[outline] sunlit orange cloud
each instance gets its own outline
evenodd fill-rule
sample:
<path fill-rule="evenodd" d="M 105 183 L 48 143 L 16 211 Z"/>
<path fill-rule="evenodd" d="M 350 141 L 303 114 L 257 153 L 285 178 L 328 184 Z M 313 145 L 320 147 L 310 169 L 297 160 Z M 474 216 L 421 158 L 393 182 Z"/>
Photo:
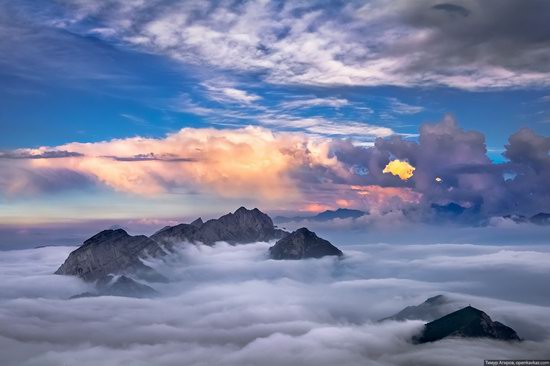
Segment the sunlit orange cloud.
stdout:
<path fill-rule="evenodd" d="M 347 172 L 334 157 L 329 154 L 329 140 L 314 140 L 298 133 L 274 133 L 267 129 L 255 127 L 247 127 L 242 129 L 228 130 L 185 128 L 162 139 L 136 137 L 93 143 L 72 143 L 56 147 L 52 149 L 81 153 L 83 156 L 58 159 L 37 159 L 30 162 L 35 168 L 68 168 L 90 176 L 116 190 L 143 195 L 156 195 L 177 187 L 205 192 L 213 192 L 223 197 L 240 198 L 254 197 L 273 201 L 283 199 L 288 201 L 301 196 L 297 184 L 289 175 L 292 171 L 301 167 L 322 166 L 343 174 Z M 33 152 L 52 150 L 45 147 Z M 134 159 L 144 157 L 148 159 Z"/>
<path fill-rule="evenodd" d="M 383 173 L 390 173 L 393 175 L 398 176 L 402 180 L 406 181 L 412 177 L 414 173 L 413 173 L 416 168 L 406 161 L 402 161 L 397 159 L 389 162 L 386 166 L 383 171 Z"/>

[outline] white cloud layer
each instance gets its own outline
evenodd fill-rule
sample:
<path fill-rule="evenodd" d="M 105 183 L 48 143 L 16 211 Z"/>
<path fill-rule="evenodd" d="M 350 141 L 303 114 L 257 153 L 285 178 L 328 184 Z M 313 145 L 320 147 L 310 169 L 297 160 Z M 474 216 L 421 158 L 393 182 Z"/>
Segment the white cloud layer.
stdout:
<path fill-rule="evenodd" d="M 223 1 L 212 4 L 208 2 L 132 2 L 112 0 L 91 6 L 88 1 L 72 0 L 64 18 L 54 24 L 81 30 L 87 19 L 99 20 L 101 33 L 145 50 L 163 54 L 184 63 L 207 64 L 223 70 L 262 73 L 269 82 L 287 84 L 330 85 L 397 86 L 442 85 L 465 89 L 505 88 L 550 85 L 550 70 L 547 66 L 549 55 L 549 30 L 546 19 L 540 15 L 548 12 L 548 5 L 543 1 L 535 1 L 526 5 L 516 1 L 476 1 L 460 0 L 447 7 L 430 0 L 414 1 L 371 1 L 327 5 L 322 2 L 285 2 L 256 1 L 237 3 Z M 93 26 L 88 32 L 97 34 L 98 26 Z"/>
<path fill-rule="evenodd" d="M 550 346 L 550 302 L 532 295 L 537 291 L 536 283 L 549 281 L 547 272 L 531 271 L 530 266 L 537 259 L 517 253 L 537 252 L 542 256 L 548 255 L 548 248 L 535 246 L 521 247 L 458 245 L 381 245 L 341 246 L 347 256 L 341 261 L 330 258 L 302 261 L 273 261 L 266 258 L 267 242 L 240 246 L 185 247 L 167 263 L 151 263 L 173 280 L 169 284 L 155 285 L 162 295 L 154 299 L 138 299 L 107 297 L 66 300 L 67 296 L 86 290 L 87 286 L 75 279 L 50 275 L 73 247 L 52 247 L 3 253 L 0 260 L 0 363 L 6 366 L 57 366 L 61 364 L 98 365 L 278 365 L 289 364 L 312 365 L 411 365 L 478 365 L 486 358 L 514 359 L 548 358 Z M 491 317 L 512 326 L 526 341 L 518 345 L 486 340 L 447 340 L 427 345 L 413 345 L 407 341 L 423 325 L 420 321 L 376 323 L 376 320 L 392 314 L 408 305 L 417 304 L 438 293 L 446 293 L 458 303 L 474 305 L 488 312 Z M 493 259 L 507 265 L 510 257 L 517 257 L 513 271 L 524 283 L 505 282 L 496 267 L 484 268 L 480 262 L 478 272 L 455 267 L 435 266 L 431 260 L 444 254 L 459 259 L 506 252 Z M 420 258 L 428 260 L 421 266 L 411 266 L 410 261 Z M 534 285 L 531 295 L 524 296 L 526 282 Z"/>

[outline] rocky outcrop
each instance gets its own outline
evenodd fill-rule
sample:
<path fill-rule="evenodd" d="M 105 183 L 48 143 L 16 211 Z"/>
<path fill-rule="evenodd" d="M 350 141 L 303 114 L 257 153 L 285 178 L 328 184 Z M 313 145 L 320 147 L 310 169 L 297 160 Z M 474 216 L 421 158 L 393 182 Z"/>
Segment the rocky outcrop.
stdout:
<path fill-rule="evenodd" d="M 55 273 L 65 275 L 72 275 L 77 276 L 87 281 L 92 281 L 101 280 L 110 274 L 132 273 L 139 277 L 152 281 L 160 281 L 165 280 L 162 276 L 152 269 L 141 262 L 140 257 L 144 256 L 150 251 L 155 252 L 160 249 L 155 241 L 145 236 L 130 236 L 127 232 L 122 229 L 106 230 L 99 233 L 84 242 L 82 246 L 70 253 L 69 257 L 64 262 Z"/>
<path fill-rule="evenodd" d="M 153 297 L 159 293 L 149 286 L 140 283 L 124 275 L 116 276 L 108 275 L 97 282 L 95 292 L 87 292 L 77 295 L 71 297 L 70 299 L 86 297 L 109 296 L 118 296 L 140 298 L 146 298 Z"/>
<path fill-rule="evenodd" d="M 279 260 L 282 259 L 291 259 L 320 258 L 326 256 L 343 256 L 342 252 L 328 241 L 318 237 L 315 233 L 310 231 L 306 228 L 302 228 L 297 230 L 280 240 L 273 246 L 269 250 L 269 254 L 270 258 Z"/>
<path fill-rule="evenodd" d="M 511 328 L 497 321 L 492 321 L 490 317 L 482 311 L 470 306 L 468 306 L 426 324 L 421 334 L 412 340 L 416 343 L 424 343 L 437 341 L 449 337 L 472 338 L 488 338 L 507 341 L 519 341 L 520 339 L 516 332 Z"/>
<path fill-rule="evenodd" d="M 201 217 L 198 218 L 189 224 L 196 227 L 199 227 L 203 225 L 204 223 Z"/>
<path fill-rule="evenodd" d="M 208 245 L 212 245 L 218 241 L 225 241 L 232 244 L 265 241 L 281 238 L 289 233 L 275 227 L 269 216 L 257 209 L 249 210 L 242 207 L 233 213 L 205 222 L 200 218 L 189 224 L 182 224 L 174 226 L 167 226 L 154 234 L 149 238 L 145 236 L 131 236 L 122 229 L 113 229 L 102 231 L 84 242 L 82 246 L 74 250 L 55 273 L 57 274 L 78 276 L 86 281 L 104 281 L 110 275 L 130 274 L 135 277 L 151 282 L 168 280 L 142 262 L 141 258 L 148 256 L 161 257 L 167 254 L 177 242 L 198 242 Z"/>
<path fill-rule="evenodd" d="M 223 241 L 233 244 L 242 243 L 242 244 L 260 241 L 267 241 L 284 237 L 288 233 L 275 227 L 270 217 L 256 208 L 251 210 L 241 207 L 233 213 L 230 213 L 219 218 L 210 220 L 203 223 L 200 218 L 189 224 L 182 224 L 166 228 L 152 235 L 151 239 L 169 248 L 175 243 L 180 242 L 199 242 L 206 245 L 212 245 L 216 242 Z"/>
<path fill-rule="evenodd" d="M 437 319 L 458 309 L 459 303 L 453 301 L 444 295 L 437 295 L 427 299 L 426 301 L 421 304 L 414 306 L 408 306 L 392 316 L 380 320 L 380 321 L 391 320 L 395 320 L 399 321 L 406 320 L 418 320 L 431 321 Z"/>

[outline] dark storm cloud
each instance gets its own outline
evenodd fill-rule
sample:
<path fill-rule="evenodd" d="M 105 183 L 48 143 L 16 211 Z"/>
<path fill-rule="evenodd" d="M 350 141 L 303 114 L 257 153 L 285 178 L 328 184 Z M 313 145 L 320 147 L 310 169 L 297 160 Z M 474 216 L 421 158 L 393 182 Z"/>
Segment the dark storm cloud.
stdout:
<path fill-rule="evenodd" d="M 435 5 L 427 12 L 427 1 L 412 2 L 404 12 L 403 21 L 415 28 L 430 30 L 429 36 L 413 46 L 421 49 L 424 56 L 408 66 L 410 73 L 433 68 L 451 74 L 460 75 L 460 70 L 466 67 L 477 65 L 481 68 L 501 67 L 512 73 L 546 73 L 550 71 L 550 10 L 550 2 L 543 0 L 524 1 L 506 0 L 488 0 L 484 1 L 460 1 Z M 451 69 L 456 67 L 456 73 Z"/>
<path fill-rule="evenodd" d="M 359 147 L 345 141 L 334 142 L 331 153 L 351 170 L 359 171 L 349 183 L 353 184 L 378 185 L 385 187 L 408 187 L 422 195 L 420 204 L 409 214 L 420 215 L 421 220 L 428 219 L 433 205 L 445 206 L 454 203 L 466 209 L 461 217 L 454 217 L 458 221 L 466 217 L 468 222 L 479 221 L 495 215 L 514 214 L 525 214 L 530 215 L 550 210 L 550 187 L 547 183 L 550 178 L 550 138 L 540 136 L 528 129 L 521 130 L 510 137 L 504 155 L 509 161 L 499 164 L 493 163 L 487 156 L 485 137 L 479 132 L 462 130 L 451 117 L 446 117 L 442 122 L 435 124 L 426 124 L 421 127 L 418 142 L 407 141 L 399 137 L 392 137 L 388 139 L 377 139 L 373 147 Z M 395 176 L 382 172 L 387 163 L 394 159 L 406 160 L 416 168 L 413 177 L 404 181 Z M 513 179 L 505 179 L 505 174 L 511 175 Z M 442 212 L 432 213 L 438 215 Z"/>
<path fill-rule="evenodd" d="M 509 205 L 519 209 L 520 212 L 529 213 L 536 211 L 543 211 L 548 212 L 550 207 L 550 138 L 535 134 L 532 130 L 527 129 L 523 129 L 510 136 L 504 155 L 511 162 L 505 165 L 509 172 L 513 174 L 513 178 L 505 182 L 509 193 Z"/>
<path fill-rule="evenodd" d="M 471 12 L 467 9 L 461 6 L 449 3 L 443 3 L 432 6 L 432 9 L 448 12 L 451 15 L 455 15 L 457 14 L 463 17 L 467 17 L 470 13 Z"/>

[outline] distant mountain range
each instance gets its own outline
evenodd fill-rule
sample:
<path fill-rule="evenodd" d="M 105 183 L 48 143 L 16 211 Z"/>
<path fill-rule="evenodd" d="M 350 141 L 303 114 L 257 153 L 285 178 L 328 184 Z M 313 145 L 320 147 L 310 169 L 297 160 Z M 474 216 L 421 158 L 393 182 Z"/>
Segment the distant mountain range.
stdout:
<path fill-rule="evenodd" d="M 281 216 L 277 216 L 274 218 L 274 222 L 281 224 L 289 222 L 295 222 L 304 221 L 304 220 L 321 222 L 328 221 L 335 219 L 355 219 L 369 214 L 367 212 L 359 210 L 342 208 L 339 208 L 335 210 L 327 210 L 322 212 L 315 215 L 307 216 L 295 216 L 291 217 Z"/>
<path fill-rule="evenodd" d="M 550 225 L 550 213 L 539 213 L 530 217 L 522 215 L 506 215 L 502 217 L 508 219 L 509 219 L 517 223 L 532 223 L 538 225 Z"/>
<path fill-rule="evenodd" d="M 269 216 L 256 208 L 251 210 L 242 207 L 234 212 L 205 222 L 200 217 L 191 223 L 165 227 L 149 237 L 143 235 L 131 236 L 124 229 L 116 228 L 102 231 L 85 241 L 82 246 L 72 252 L 54 274 L 78 276 L 86 281 L 96 281 L 96 292 L 77 296 L 85 296 L 137 294 L 153 294 L 153 289 L 136 281 L 143 280 L 150 282 L 167 282 L 166 278 L 152 268 L 144 264 L 141 259 L 147 257 L 163 257 L 172 253 L 176 244 L 191 243 L 213 246 L 216 242 L 223 241 L 234 245 L 263 241 L 278 240 L 267 254 L 272 259 L 296 259 L 319 258 L 326 256 L 342 256 L 342 252 L 326 240 L 320 238 L 314 233 L 304 227 L 292 233 L 276 228 Z"/>

